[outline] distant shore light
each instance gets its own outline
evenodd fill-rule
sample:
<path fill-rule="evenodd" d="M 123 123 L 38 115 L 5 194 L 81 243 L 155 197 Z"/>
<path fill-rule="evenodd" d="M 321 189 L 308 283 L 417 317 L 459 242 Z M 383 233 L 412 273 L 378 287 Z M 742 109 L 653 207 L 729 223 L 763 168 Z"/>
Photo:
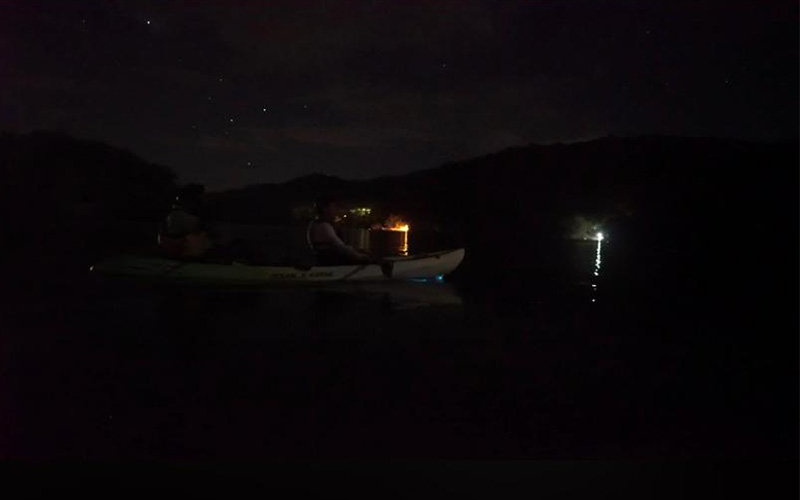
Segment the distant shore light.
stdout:
<path fill-rule="evenodd" d="M 602 241 L 604 238 L 604 236 L 602 232 L 598 232 L 596 235 L 596 239 L 599 241 Z"/>

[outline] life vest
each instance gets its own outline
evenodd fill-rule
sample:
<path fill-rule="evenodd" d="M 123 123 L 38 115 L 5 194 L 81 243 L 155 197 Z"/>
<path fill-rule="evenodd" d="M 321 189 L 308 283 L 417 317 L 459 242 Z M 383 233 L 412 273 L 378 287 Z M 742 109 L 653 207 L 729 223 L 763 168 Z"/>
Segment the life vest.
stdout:
<path fill-rule="evenodd" d="M 200 229 L 200 218 L 186 211 L 177 204 L 160 227 L 157 242 L 163 254 L 170 258 L 188 258 L 199 257 L 205 254 L 212 245 L 211 241 L 207 233 Z"/>
<path fill-rule="evenodd" d="M 351 261 L 348 257 L 343 255 L 341 249 L 329 242 L 313 241 L 313 235 L 314 227 L 323 221 L 316 220 L 312 220 L 307 227 L 306 236 L 308 247 L 313 254 L 317 265 L 338 265 L 347 264 Z"/>
<path fill-rule="evenodd" d="M 193 258 L 203 256 L 212 246 L 211 240 L 205 232 L 192 233 L 183 237 L 174 237 L 162 234 L 158 234 L 158 245 L 164 255 L 170 258 Z"/>
<path fill-rule="evenodd" d="M 157 242 L 160 250 L 166 257 L 173 258 L 183 258 L 186 246 L 186 237 L 174 237 L 168 236 L 162 233 L 158 234 Z"/>

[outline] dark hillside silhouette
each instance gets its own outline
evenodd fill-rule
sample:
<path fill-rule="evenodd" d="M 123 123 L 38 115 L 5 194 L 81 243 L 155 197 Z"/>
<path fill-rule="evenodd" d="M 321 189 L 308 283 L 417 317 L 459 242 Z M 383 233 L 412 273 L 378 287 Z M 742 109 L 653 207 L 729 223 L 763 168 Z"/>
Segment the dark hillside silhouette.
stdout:
<path fill-rule="evenodd" d="M 616 241 L 636 240 L 638 249 L 672 247 L 691 254 L 683 258 L 711 259 L 712 250 L 738 238 L 742 246 L 756 252 L 786 252 L 795 247 L 786 244 L 786 235 L 797 229 L 797 143 L 762 144 L 730 140 L 652 136 L 633 138 L 606 138 L 582 143 L 519 147 L 466 161 L 397 176 L 353 182 L 317 173 L 282 184 L 263 184 L 212 194 L 212 214 L 220 221 L 288 226 L 301 224 L 292 209 L 309 204 L 319 193 L 331 193 L 351 203 L 375 207 L 379 213 L 398 213 L 410 220 L 417 235 L 428 235 L 440 246 L 466 246 L 469 251 L 465 271 L 478 269 L 499 262 L 508 266 L 550 268 L 576 216 L 599 221 Z M 17 260 L 33 266 L 77 268 L 109 253 L 145 249 L 152 244 L 149 232 L 169 206 L 175 187 L 174 175 L 168 168 L 148 163 L 129 153 L 100 143 L 84 141 L 53 133 L 0 135 L 0 164 L 4 251 Z M 717 257 L 709 266 L 724 267 L 732 263 Z M 134 220 L 147 229 L 131 230 Z"/>
<path fill-rule="evenodd" d="M 535 262 L 569 233 L 571 220 L 577 215 L 600 221 L 616 238 L 633 239 L 652 246 L 672 246 L 685 249 L 726 244 L 736 238 L 744 238 L 742 244 L 757 243 L 758 248 L 785 248 L 775 239 L 782 233 L 796 227 L 797 143 L 764 144 L 730 140 L 652 136 L 633 138 L 606 138 L 582 143 L 514 148 L 480 158 L 395 177 L 385 177 L 364 181 L 348 181 L 322 175 L 304 177 L 282 185 L 259 185 L 217 194 L 217 214 L 224 219 L 261 223 L 291 224 L 290 206 L 310 202 L 318 192 L 334 192 L 340 197 L 408 216 L 417 231 L 436 228 L 443 244 L 467 246 L 473 259 L 496 259 L 519 266 Z M 508 240 L 514 240 L 513 248 L 508 248 Z"/>
<path fill-rule="evenodd" d="M 3 222 L 0 228 L 5 267 L 29 277 L 43 274 L 53 279 L 57 275 L 69 276 L 85 272 L 86 266 L 102 255 L 119 251 L 126 247 L 147 245 L 133 227 L 158 220 L 169 206 L 175 190 L 175 175 L 166 167 L 145 162 L 131 153 L 97 142 L 78 140 L 59 133 L 4 134 L 0 135 L 0 216 Z"/>

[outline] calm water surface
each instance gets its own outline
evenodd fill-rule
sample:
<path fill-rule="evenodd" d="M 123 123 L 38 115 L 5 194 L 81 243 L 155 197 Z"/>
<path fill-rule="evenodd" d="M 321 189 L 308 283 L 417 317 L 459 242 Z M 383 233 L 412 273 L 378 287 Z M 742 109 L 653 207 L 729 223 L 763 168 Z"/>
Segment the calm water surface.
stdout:
<path fill-rule="evenodd" d="M 613 238 L 599 242 L 572 242 L 526 268 L 494 268 L 465 261 L 463 272 L 444 283 L 402 283 L 260 289 L 170 288 L 103 282 L 61 285 L 42 296 L 18 296 L 3 308 L 0 454 L 5 457 L 54 458 L 62 457 L 115 458 L 385 457 L 681 458 L 690 457 L 792 457 L 795 451 L 797 400 L 781 396 L 796 387 L 795 354 L 781 347 L 796 341 L 796 330 L 779 320 L 792 309 L 790 297 L 766 298 L 767 279 L 744 278 L 726 266 L 737 259 L 720 254 L 675 251 L 674 245 L 646 252 Z"/>

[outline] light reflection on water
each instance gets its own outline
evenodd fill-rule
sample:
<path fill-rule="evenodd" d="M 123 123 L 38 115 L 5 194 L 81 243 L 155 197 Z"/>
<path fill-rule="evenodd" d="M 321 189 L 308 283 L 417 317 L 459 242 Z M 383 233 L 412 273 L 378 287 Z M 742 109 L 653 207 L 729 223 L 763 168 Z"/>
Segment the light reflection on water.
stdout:
<path fill-rule="evenodd" d="M 379 255 L 393 255 L 407 256 L 409 253 L 409 231 L 391 230 L 373 230 L 361 228 L 348 228 L 345 234 L 345 239 L 347 243 L 361 250 Z"/>
<path fill-rule="evenodd" d="M 591 284 L 592 288 L 592 303 L 596 302 L 597 284 L 597 279 L 600 275 L 601 266 L 602 262 L 602 245 L 603 239 L 598 237 L 597 243 L 593 275 L 594 277 Z"/>
<path fill-rule="evenodd" d="M 403 243 L 399 250 L 401 255 L 405 256 L 408 255 L 408 231 L 404 231 L 403 234 Z"/>

